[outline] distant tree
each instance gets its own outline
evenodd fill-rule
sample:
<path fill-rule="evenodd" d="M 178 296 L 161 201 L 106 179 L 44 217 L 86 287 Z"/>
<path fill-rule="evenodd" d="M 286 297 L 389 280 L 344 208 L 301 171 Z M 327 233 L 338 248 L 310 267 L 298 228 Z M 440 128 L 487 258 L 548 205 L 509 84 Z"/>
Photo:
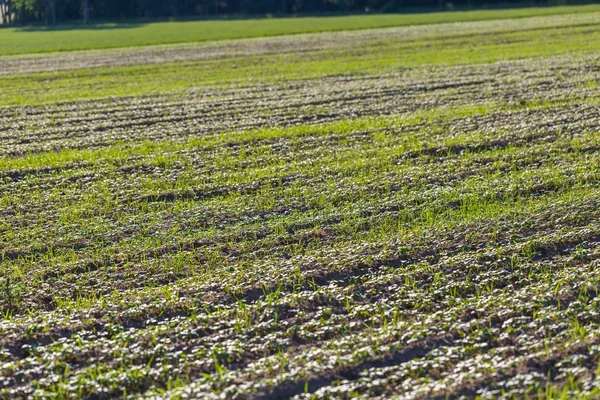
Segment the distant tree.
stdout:
<path fill-rule="evenodd" d="M 92 13 L 95 19 L 108 20 L 143 17 L 153 18 L 174 17 L 185 15 L 214 16 L 238 14 L 253 15 L 282 14 L 313 14 L 325 12 L 399 12 L 413 8 L 439 10 L 444 9 L 448 0 L 0 0 L 0 23 L 5 24 L 43 22 L 54 24 L 63 20 L 82 19 L 84 24 L 88 24 Z M 496 4 L 524 4 L 524 0 L 450 0 L 454 5 L 473 7 Z M 576 2 L 576 0 L 552 0 L 568 3 Z"/>
<path fill-rule="evenodd" d="M 6 25 L 12 23 L 12 15 L 11 0 L 0 0 L 0 14 L 2 18 L 2 24 Z"/>
<path fill-rule="evenodd" d="M 88 24 L 89 20 L 89 0 L 82 0 L 82 6 L 83 22 L 84 24 Z"/>
<path fill-rule="evenodd" d="M 14 15 L 16 22 L 23 24 L 33 21 L 42 19 L 47 16 L 46 0 L 11 0 L 9 13 Z"/>
<path fill-rule="evenodd" d="M 49 10 L 50 22 L 52 25 L 56 25 L 56 1 L 58 0 L 48 0 L 48 6 Z"/>

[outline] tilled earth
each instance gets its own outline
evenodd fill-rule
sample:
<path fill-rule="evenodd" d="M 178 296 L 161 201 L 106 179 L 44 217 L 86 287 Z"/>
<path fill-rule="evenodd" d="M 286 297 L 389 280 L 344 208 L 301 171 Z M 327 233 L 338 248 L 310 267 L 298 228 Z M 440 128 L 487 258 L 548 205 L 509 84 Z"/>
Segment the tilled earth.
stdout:
<path fill-rule="evenodd" d="M 0 397 L 9 398 L 399 398 L 600 397 L 600 319 L 600 58 L 594 54 L 566 54 L 481 64 L 437 64 L 369 73 L 189 90 L 185 92 L 0 108 Z M 314 51 L 339 46 L 350 49 L 362 40 L 432 34 L 425 26 L 367 31 L 105 52 L 11 57 L 0 60 L 6 74 L 62 69 L 151 63 L 220 57 L 243 57 L 245 53 Z M 523 26 L 590 22 L 583 16 L 524 20 Z M 435 33 L 465 33 L 483 23 L 435 26 Z"/>
<path fill-rule="evenodd" d="M 73 70 L 85 68 L 142 65 L 216 59 L 233 59 L 245 56 L 272 54 L 299 53 L 328 49 L 349 50 L 356 47 L 356 42 L 379 41 L 390 39 L 403 39 L 407 40 L 435 35 L 464 36 L 480 34 L 482 30 L 498 33 L 510 33 L 517 30 L 516 23 L 507 24 L 504 20 L 485 21 L 409 26 L 405 27 L 351 31 L 331 32 L 316 34 L 303 34 L 246 40 L 238 40 L 172 45 L 160 45 L 121 49 L 93 51 L 59 52 L 52 54 L 34 54 L 0 57 L 0 75 L 5 75 L 66 70 Z M 518 22 L 518 30 L 555 29 L 573 26 L 581 26 L 597 24 L 600 20 L 598 13 L 587 13 L 522 19 Z"/>

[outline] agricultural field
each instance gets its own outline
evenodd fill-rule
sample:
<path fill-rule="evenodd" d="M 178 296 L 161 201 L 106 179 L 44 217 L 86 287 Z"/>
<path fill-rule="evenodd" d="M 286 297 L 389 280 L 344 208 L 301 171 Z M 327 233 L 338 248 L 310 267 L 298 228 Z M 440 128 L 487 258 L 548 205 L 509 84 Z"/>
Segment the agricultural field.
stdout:
<path fill-rule="evenodd" d="M 196 21 L 192 20 L 176 23 L 151 21 L 97 22 L 82 30 L 80 25 L 62 25 L 58 27 L 37 26 L 4 28 L 0 29 L 0 55 L 113 48 L 229 39 L 250 38 L 316 32 L 344 31 L 371 28 L 377 28 L 470 21 L 496 20 L 510 18 L 519 18 L 595 12 L 600 11 L 600 5 L 594 4 L 587 5 L 495 10 L 478 10 L 447 12 L 334 16 L 326 16 L 295 18 L 270 18 Z"/>
<path fill-rule="evenodd" d="M 81 51 L 47 52 L 42 45 L 23 55 L 6 49 L 0 59 L 0 398 L 295 399 L 330 398 L 599 398 L 600 392 L 600 11 L 592 7 L 506 16 L 507 10 L 475 20 L 445 22 L 388 27 L 248 38 L 195 38 L 195 42 L 141 46 L 136 42 Z M 6 37 L 27 33 L 0 29 Z"/>

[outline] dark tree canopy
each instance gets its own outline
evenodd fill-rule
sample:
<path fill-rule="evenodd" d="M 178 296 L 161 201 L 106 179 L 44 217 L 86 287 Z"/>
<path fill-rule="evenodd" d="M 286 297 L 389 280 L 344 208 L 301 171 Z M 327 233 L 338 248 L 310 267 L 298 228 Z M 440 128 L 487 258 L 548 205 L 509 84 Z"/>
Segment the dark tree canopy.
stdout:
<path fill-rule="evenodd" d="M 58 21 L 80 20 L 86 23 L 90 20 L 115 20 L 135 18 L 156 18 L 205 17 L 241 15 L 276 15 L 332 13 L 393 12 L 413 9 L 430 10 L 446 9 L 456 7 L 476 7 L 500 5 L 529 5 L 532 1 L 512 0 L 495 1 L 491 0 L 0 0 L 0 15 L 2 24 L 18 24 L 41 23 L 54 24 Z M 556 4 L 557 0 L 547 0 L 538 4 Z M 559 0 L 562 5 L 569 1 Z"/>

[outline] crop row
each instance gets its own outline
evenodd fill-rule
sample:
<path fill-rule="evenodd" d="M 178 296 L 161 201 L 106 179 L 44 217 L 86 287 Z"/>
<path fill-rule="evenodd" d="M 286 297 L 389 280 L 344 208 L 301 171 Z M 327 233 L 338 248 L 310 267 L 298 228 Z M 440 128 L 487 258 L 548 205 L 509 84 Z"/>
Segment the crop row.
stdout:
<path fill-rule="evenodd" d="M 591 58 L 574 60 L 570 58 L 544 59 L 478 66 L 441 67 L 413 70 L 400 74 L 346 78 L 331 78 L 293 82 L 287 85 L 246 87 L 216 91 L 200 90 L 182 98 L 170 96 L 152 96 L 148 98 L 105 100 L 22 109 L 0 116 L 0 155 L 21 156 L 34 152 L 53 151 L 65 149 L 84 149 L 101 148 L 119 143 L 152 140 L 186 141 L 191 137 L 212 137 L 219 133 L 277 126 L 283 127 L 309 123 L 320 123 L 356 117 L 407 113 L 445 108 L 458 108 L 477 103 L 482 107 L 518 107 L 566 102 L 589 101 L 596 97 L 597 59 Z"/>

